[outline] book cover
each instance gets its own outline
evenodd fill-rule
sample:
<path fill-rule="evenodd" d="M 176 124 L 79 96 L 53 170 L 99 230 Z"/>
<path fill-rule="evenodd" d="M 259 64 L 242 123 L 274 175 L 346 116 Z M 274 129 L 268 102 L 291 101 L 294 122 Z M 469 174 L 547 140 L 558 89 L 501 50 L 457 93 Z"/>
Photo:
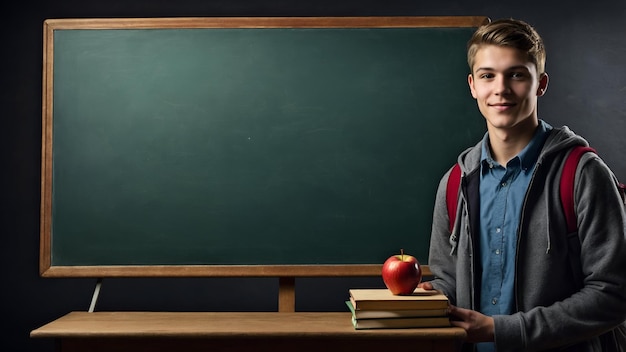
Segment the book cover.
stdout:
<path fill-rule="evenodd" d="M 370 319 L 357 319 L 352 315 L 352 322 L 355 329 L 381 329 L 404 328 L 415 328 L 438 327 L 446 327 L 451 326 L 450 321 L 448 317 L 425 317 L 403 318 L 392 318 Z"/>
<path fill-rule="evenodd" d="M 349 300 L 345 302 L 351 312 L 356 319 L 365 319 L 388 318 L 425 317 L 435 317 L 448 316 L 448 308 L 432 309 L 411 309 L 389 310 L 355 310 L 351 301 Z"/>
<path fill-rule="evenodd" d="M 349 289 L 350 300 L 355 310 L 389 310 L 412 309 L 441 309 L 448 308 L 449 304 L 448 298 L 439 291 L 433 290 L 427 291 L 418 287 L 412 295 L 394 295 L 387 289 Z"/>

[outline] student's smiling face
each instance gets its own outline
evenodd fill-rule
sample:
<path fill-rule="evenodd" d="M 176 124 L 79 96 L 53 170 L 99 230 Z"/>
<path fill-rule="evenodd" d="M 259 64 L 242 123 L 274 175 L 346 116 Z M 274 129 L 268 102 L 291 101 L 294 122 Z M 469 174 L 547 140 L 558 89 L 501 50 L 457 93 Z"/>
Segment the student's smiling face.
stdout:
<path fill-rule="evenodd" d="M 537 98 L 544 94 L 549 79 L 546 74 L 538 74 L 535 64 L 528 60 L 524 52 L 513 48 L 490 45 L 485 45 L 476 52 L 472 73 L 467 77 L 472 96 L 476 99 L 480 111 L 487 121 L 488 129 L 506 129 L 513 128 L 520 124 L 533 123 L 529 120 L 537 120 Z"/>

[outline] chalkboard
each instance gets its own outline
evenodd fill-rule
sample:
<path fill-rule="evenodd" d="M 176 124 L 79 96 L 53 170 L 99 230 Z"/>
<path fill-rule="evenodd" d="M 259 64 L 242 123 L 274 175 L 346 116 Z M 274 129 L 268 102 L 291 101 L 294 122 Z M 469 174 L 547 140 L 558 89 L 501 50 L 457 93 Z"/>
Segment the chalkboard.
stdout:
<path fill-rule="evenodd" d="M 485 17 L 320 17 L 316 18 L 172 18 L 138 19 L 50 19 L 44 23 L 44 53 L 41 238 L 40 268 L 42 276 L 296 276 L 377 275 L 383 260 L 403 249 L 426 264 L 435 191 L 440 177 L 454 162 L 458 153 L 482 137 L 485 127 L 467 87 L 466 41 Z"/>

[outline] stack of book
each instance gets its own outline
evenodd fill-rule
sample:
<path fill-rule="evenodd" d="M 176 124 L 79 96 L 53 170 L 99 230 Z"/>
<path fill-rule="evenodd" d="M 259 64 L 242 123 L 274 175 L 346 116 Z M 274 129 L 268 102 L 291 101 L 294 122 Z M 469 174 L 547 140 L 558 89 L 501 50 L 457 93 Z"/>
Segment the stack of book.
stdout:
<path fill-rule="evenodd" d="M 450 326 L 448 311 L 449 303 L 448 298 L 439 291 L 433 290 L 427 291 L 419 288 L 411 295 L 394 295 L 387 289 L 349 289 L 350 298 L 346 303 L 352 314 L 352 323 L 356 329 L 407 328 L 434 327 L 443 327 Z"/>

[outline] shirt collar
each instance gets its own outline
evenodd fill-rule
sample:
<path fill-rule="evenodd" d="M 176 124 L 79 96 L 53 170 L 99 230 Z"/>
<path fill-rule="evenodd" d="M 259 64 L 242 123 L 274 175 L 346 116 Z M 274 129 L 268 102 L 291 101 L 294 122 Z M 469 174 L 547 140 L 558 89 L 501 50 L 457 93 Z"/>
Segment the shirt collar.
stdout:
<path fill-rule="evenodd" d="M 520 160 L 522 169 L 526 171 L 531 170 L 538 158 L 541 149 L 552 127 L 552 126 L 540 119 L 539 124 L 531 140 L 528 144 L 516 157 Z M 486 132 L 482 140 L 481 153 L 481 164 L 490 168 L 491 168 L 498 164 L 492 159 L 490 148 L 488 148 L 489 142 L 489 136 Z"/>

